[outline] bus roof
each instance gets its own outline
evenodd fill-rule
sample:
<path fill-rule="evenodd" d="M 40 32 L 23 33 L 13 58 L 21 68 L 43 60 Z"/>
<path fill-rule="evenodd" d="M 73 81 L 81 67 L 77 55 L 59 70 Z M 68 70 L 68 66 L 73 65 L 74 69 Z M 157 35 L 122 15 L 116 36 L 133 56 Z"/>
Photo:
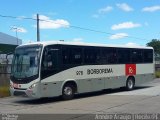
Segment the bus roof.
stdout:
<path fill-rule="evenodd" d="M 44 46 L 57 44 L 62 45 L 70 45 L 81 46 L 85 46 L 100 47 L 110 47 L 125 48 L 138 48 L 149 49 L 153 49 L 153 47 L 137 46 L 139 45 L 135 46 L 137 45 L 119 45 L 105 44 L 90 43 L 78 42 L 71 42 L 57 41 L 45 41 L 41 42 L 37 42 L 31 43 L 20 45 L 21 47 L 24 46 L 28 45 L 26 46 L 31 45 L 39 45 L 37 44 L 42 45 Z"/>

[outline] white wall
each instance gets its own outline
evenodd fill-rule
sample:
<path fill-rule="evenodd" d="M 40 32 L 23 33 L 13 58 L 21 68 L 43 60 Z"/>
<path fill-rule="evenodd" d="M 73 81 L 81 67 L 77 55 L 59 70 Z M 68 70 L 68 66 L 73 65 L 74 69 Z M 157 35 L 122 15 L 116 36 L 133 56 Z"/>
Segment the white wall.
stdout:
<path fill-rule="evenodd" d="M 4 33 L 0 32 L 0 44 L 6 44 L 17 45 L 18 43 L 18 45 L 22 44 L 22 40 L 21 39 L 17 39 L 17 38 Z"/>

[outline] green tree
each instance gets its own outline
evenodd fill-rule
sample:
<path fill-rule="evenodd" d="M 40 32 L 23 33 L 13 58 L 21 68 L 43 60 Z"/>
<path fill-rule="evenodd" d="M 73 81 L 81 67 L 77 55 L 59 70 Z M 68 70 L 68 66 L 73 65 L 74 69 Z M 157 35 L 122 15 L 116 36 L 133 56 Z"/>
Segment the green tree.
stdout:
<path fill-rule="evenodd" d="M 159 58 L 160 58 L 160 40 L 156 39 L 152 39 L 152 41 L 146 44 L 146 45 L 154 48 L 155 56 Z"/>

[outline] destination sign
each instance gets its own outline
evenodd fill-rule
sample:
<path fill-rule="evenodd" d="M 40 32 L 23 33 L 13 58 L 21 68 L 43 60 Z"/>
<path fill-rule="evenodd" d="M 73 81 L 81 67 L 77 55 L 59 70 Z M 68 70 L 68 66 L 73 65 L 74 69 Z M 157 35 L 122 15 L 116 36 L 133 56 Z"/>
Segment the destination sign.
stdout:
<path fill-rule="evenodd" d="M 104 69 L 88 69 L 87 72 L 88 75 L 93 74 L 102 74 L 113 73 L 113 72 L 112 68 L 106 68 Z"/>
<path fill-rule="evenodd" d="M 98 74 L 104 74 L 113 73 L 113 69 L 111 68 L 106 68 L 102 69 L 87 69 L 87 74 L 86 72 L 87 75 Z M 76 71 L 76 75 L 83 75 L 84 71 Z"/>

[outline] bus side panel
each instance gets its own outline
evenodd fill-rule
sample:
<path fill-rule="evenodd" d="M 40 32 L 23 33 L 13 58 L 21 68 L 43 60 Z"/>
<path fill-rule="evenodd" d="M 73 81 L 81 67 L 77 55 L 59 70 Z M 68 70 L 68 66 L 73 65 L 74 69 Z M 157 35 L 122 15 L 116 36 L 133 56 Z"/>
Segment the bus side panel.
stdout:
<path fill-rule="evenodd" d="M 111 88 L 115 88 L 124 87 L 126 83 L 126 76 L 117 76 L 115 77 L 109 77 L 105 79 L 105 89 Z"/>
<path fill-rule="evenodd" d="M 137 70 L 136 69 L 136 74 L 147 74 L 154 73 L 154 68 L 155 70 L 154 65 L 155 64 L 136 64 Z"/>
<path fill-rule="evenodd" d="M 96 79 L 91 79 L 91 84 L 92 88 L 90 89 L 93 91 L 97 91 L 105 89 L 104 88 L 104 79 L 102 78 L 94 78 Z"/>
<path fill-rule="evenodd" d="M 154 75 L 152 74 L 142 74 L 140 75 L 136 75 L 135 78 L 135 86 L 139 86 L 139 85 L 147 82 L 151 82 L 154 78 Z"/>
<path fill-rule="evenodd" d="M 77 92 L 80 93 L 86 92 L 97 91 L 110 88 L 116 88 L 123 87 L 126 85 L 126 81 L 128 76 L 125 75 L 125 64 L 120 64 L 122 65 L 94 65 L 80 66 L 68 69 L 49 77 L 45 79 L 41 80 L 41 90 L 42 96 L 46 96 L 44 97 L 51 96 L 58 96 L 62 94 L 62 84 L 65 80 L 70 79 L 77 81 L 77 88 L 78 88 Z M 143 83 L 149 81 L 153 80 L 153 73 L 154 69 L 153 68 L 153 64 L 136 64 L 136 75 L 134 75 L 135 77 L 135 85 L 138 85 Z M 104 72 L 98 70 L 100 70 L 107 70 Z"/>
<path fill-rule="evenodd" d="M 45 83 L 45 79 L 41 81 L 41 96 L 44 97 L 49 97 L 58 96 L 62 94 L 61 86 L 63 82 L 61 81 L 46 82 Z M 48 78 L 51 79 L 51 78 L 52 77 Z"/>
<path fill-rule="evenodd" d="M 78 80 L 77 84 L 78 83 L 77 87 L 78 85 L 78 93 L 82 93 L 87 92 L 97 91 L 105 89 L 104 86 L 104 79 L 102 78 L 92 78 L 88 79 L 82 79 Z"/>
<path fill-rule="evenodd" d="M 154 78 L 154 65 L 152 64 L 137 64 L 136 67 L 137 65 L 137 69 L 135 79 L 135 85 L 137 86 L 144 83 L 152 81 Z"/>
<path fill-rule="evenodd" d="M 77 83 L 78 83 L 77 87 L 78 85 L 78 93 L 91 92 L 91 87 L 92 89 L 91 83 L 91 79 L 79 79 Z"/>

